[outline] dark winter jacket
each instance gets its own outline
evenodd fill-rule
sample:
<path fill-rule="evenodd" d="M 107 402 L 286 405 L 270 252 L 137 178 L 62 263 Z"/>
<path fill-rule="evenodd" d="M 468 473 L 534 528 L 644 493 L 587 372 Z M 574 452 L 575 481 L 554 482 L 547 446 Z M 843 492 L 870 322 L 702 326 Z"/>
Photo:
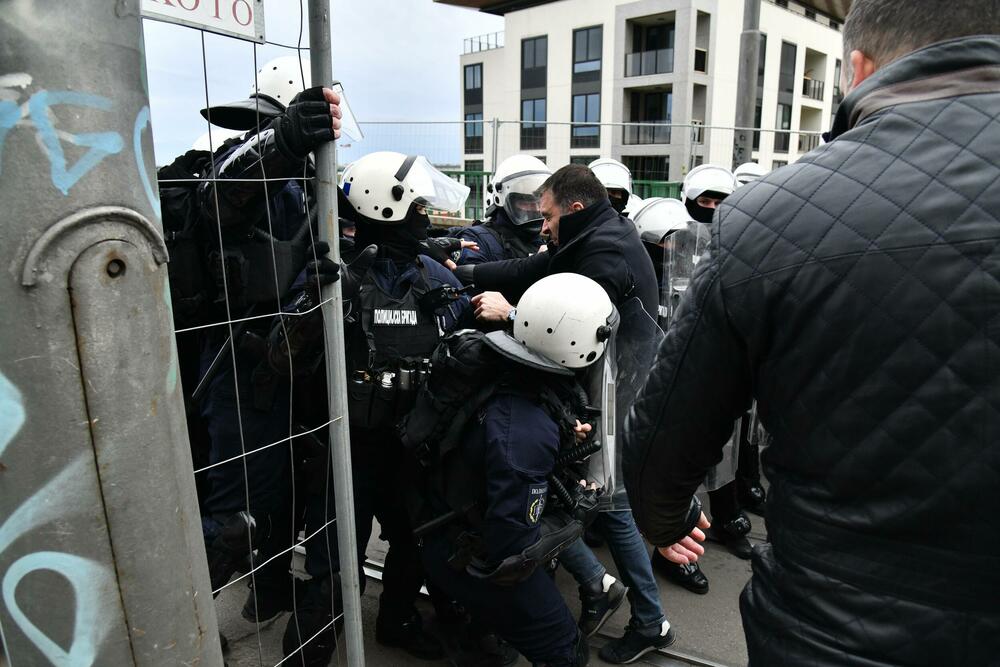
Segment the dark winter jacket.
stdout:
<path fill-rule="evenodd" d="M 709 467 L 718 461 L 735 419 L 757 398 L 761 419 L 774 441 L 762 457 L 770 488 L 767 510 L 770 543 L 754 550 L 752 579 L 740 599 L 751 665 L 996 665 L 1000 660 L 1000 164 L 1000 37 L 984 36 L 934 44 L 888 65 L 853 90 L 838 109 L 831 142 L 727 198 L 715 218 L 709 261 L 702 261 L 627 423 L 624 448 L 626 482 L 639 528 L 657 546 L 679 538 L 691 496 Z"/>
<path fill-rule="evenodd" d="M 655 320 L 657 314 L 659 294 L 654 269 L 632 222 L 615 211 L 606 199 L 578 212 L 561 217 L 559 225 L 559 245 L 550 249 L 548 253 L 539 253 L 527 258 L 476 265 L 474 277 L 478 289 L 521 293 L 538 280 L 548 275 L 567 272 L 577 273 L 592 279 L 603 287 L 614 304 L 619 307 L 632 296 L 640 300 L 645 311 Z"/>

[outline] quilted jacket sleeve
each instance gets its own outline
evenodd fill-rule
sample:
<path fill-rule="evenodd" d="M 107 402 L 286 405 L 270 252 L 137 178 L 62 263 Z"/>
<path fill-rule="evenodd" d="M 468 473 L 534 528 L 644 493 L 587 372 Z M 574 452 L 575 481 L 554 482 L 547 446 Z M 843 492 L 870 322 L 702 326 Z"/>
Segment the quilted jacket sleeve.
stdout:
<path fill-rule="evenodd" d="M 721 285 L 717 232 L 714 236 L 710 256 L 702 259 L 674 320 L 659 350 L 647 382 L 629 413 L 624 429 L 623 466 L 626 485 L 634 516 L 642 533 L 656 546 L 668 546 L 682 537 L 692 496 L 709 470 L 721 460 L 722 448 L 731 435 L 734 421 L 750 404 L 751 390 L 750 372 L 745 347 L 727 318 Z"/>

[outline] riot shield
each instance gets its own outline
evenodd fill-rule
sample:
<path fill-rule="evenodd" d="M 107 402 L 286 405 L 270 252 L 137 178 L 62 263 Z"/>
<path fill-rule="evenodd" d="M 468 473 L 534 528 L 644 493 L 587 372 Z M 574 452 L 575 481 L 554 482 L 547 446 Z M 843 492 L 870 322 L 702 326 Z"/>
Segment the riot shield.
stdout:
<path fill-rule="evenodd" d="M 701 223 L 691 222 L 686 229 L 681 229 L 667 236 L 664 242 L 664 261 L 660 303 L 660 324 L 666 329 L 676 310 L 682 296 L 687 289 L 696 266 L 703 254 L 707 251 L 710 239 L 709 226 Z"/>
<path fill-rule="evenodd" d="M 622 478 L 620 447 L 620 436 L 628 410 L 634 402 L 649 373 L 663 335 L 662 331 L 637 298 L 631 298 L 621 306 L 603 357 L 589 368 L 587 387 L 592 404 L 599 409 L 599 417 L 593 425 L 595 430 L 593 437 L 601 441 L 603 448 L 589 459 L 589 481 L 604 488 L 600 509 L 606 511 L 628 509 L 628 501 Z"/>

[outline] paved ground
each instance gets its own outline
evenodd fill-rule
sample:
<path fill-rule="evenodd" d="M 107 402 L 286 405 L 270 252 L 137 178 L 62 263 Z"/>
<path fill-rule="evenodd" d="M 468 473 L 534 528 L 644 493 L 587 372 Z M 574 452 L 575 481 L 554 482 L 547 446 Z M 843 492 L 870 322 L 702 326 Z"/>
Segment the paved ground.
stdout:
<path fill-rule="evenodd" d="M 651 655 L 645 664 L 674 666 L 691 664 L 737 666 L 746 665 L 747 657 L 738 608 L 738 596 L 750 575 L 749 562 L 736 559 L 719 545 L 709 543 L 701 565 L 711 584 L 711 591 L 699 597 L 661 579 L 661 594 L 667 614 L 677 633 L 677 640 L 667 654 Z M 261 626 L 259 635 L 254 625 L 243 620 L 239 612 L 247 593 L 246 588 L 238 584 L 223 592 L 217 600 L 220 628 L 231 644 L 227 660 L 229 667 L 269 666 L 281 664 L 281 638 L 290 615 L 284 614 L 268 625 Z M 378 581 L 369 581 L 362 603 L 367 665 L 462 665 L 461 656 L 453 656 L 451 660 L 432 663 L 417 661 L 398 651 L 381 647 L 374 639 L 374 622 L 381 585 Z M 603 637 L 597 637 L 593 643 L 591 665 L 606 665 L 597 656 L 597 649 L 611 636 L 620 636 L 628 619 L 626 604 L 604 626 Z M 557 581 L 574 613 L 578 610 L 576 586 L 571 577 L 560 570 Z M 751 535 L 755 544 L 764 538 L 763 518 L 750 515 L 755 527 Z M 385 545 L 374 538 L 369 546 L 369 557 L 381 562 Z M 606 549 L 600 549 L 597 554 L 613 573 L 613 563 Z M 431 619 L 433 615 L 429 602 L 422 600 L 423 617 Z M 342 652 L 331 664 L 347 664 Z M 289 665 L 301 664 L 293 659 L 283 663 Z M 529 664 L 522 659 L 520 666 Z"/>

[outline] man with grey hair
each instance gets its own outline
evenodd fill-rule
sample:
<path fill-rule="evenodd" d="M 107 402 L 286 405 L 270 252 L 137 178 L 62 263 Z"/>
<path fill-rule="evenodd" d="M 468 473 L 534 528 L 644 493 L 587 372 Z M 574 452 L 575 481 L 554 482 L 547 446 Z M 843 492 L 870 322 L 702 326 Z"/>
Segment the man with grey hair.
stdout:
<path fill-rule="evenodd" d="M 701 262 L 625 427 L 625 477 L 637 524 L 653 545 L 668 545 L 690 528 L 689 503 L 705 472 L 719 460 L 733 420 L 756 399 L 762 423 L 774 439 L 762 458 L 771 486 L 766 507 L 770 544 L 754 548 L 752 578 L 740 598 L 751 666 L 765 665 L 996 665 L 1000 656 L 1000 318 L 1000 2 L 995 0 L 854 0 L 844 29 L 847 95 L 837 113 L 829 143 L 731 195 L 715 214 L 709 258 Z"/>

